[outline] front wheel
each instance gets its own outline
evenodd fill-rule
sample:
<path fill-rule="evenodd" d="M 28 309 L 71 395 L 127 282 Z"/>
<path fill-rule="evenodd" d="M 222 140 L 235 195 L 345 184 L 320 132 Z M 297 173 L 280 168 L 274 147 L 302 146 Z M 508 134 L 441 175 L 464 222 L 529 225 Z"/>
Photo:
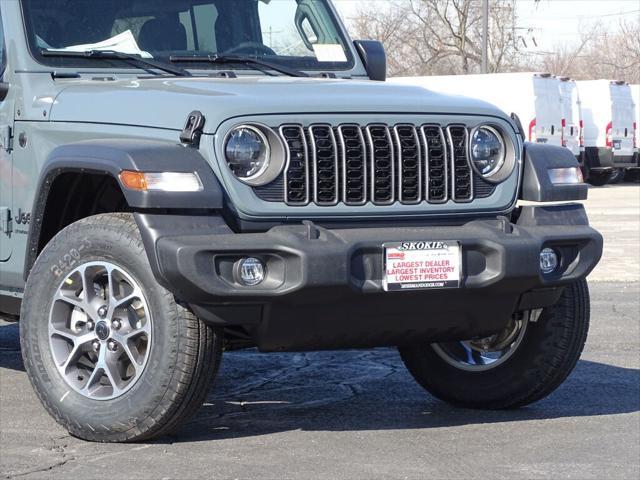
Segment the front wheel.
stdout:
<path fill-rule="evenodd" d="M 400 348 L 401 357 L 410 372 L 419 384 L 436 397 L 455 405 L 470 408 L 493 409 L 503 409 L 520 407 L 542 399 L 555 390 L 566 378 L 576 365 L 586 341 L 589 322 L 589 292 L 586 280 L 580 280 L 565 288 L 557 305 L 545 308 L 538 317 L 527 312 L 513 318 L 504 331 L 487 338 Z"/>
<path fill-rule="evenodd" d="M 118 442 L 146 440 L 169 432 L 192 415 L 202 403 L 219 366 L 222 347 L 221 333 L 203 323 L 174 299 L 173 295 L 157 283 L 151 270 L 137 226 L 130 214 L 107 214 L 80 220 L 60 232 L 47 246 L 37 260 L 27 282 L 21 313 L 21 344 L 25 368 L 36 393 L 49 413 L 73 435 L 88 440 L 104 442 Z"/>

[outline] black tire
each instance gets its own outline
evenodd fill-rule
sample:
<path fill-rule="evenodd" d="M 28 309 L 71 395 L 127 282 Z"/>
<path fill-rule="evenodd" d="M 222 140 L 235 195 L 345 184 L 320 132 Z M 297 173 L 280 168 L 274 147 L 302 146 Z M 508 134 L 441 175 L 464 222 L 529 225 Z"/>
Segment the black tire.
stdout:
<path fill-rule="evenodd" d="M 625 178 L 625 173 L 626 173 L 625 169 L 615 169 L 609 180 L 608 184 L 619 184 L 623 182 Z"/>
<path fill-rule="evenodd" d="M 586 341 L 590 314 L 589 293 L 586 281 L 581 280 L 565 288 L 560 300 L 557 304 L 544 310 L 537 322 L 529 322 L 521 342 L 510 358 L 494 368 L 482 371 L 468 371 L 453 366 L 442 358 L 431 345 L 420 347 L 400 348 L 401 356 L 409 371 L 420 385 L 433 395 L 449 403 L 466 408 L 491 409 L 505 409 L 521 407 L 546 397 L 561 384 L 575 367 Z"/>
<path fill-rule="evenodd" d="M 208 326 L 175 301 L 173 295 L 158 284 L 153 276 L 137 226 L 131 214 L 106 214 L 83 219 L 62 230 L 46 247 L 37 260 L 29 276 L 22 305 L 20 331 L 22 353 L 27 373 L 36 393 L 49 413 L 74 436 L 87 440 L 102 442 L 128 442 L 146 440 L 169 433 L 195 413 L 202 404 L 220 365 L 222 346 L 221 332 Z M 122 396 L 109 400 L 92 399 L 70 388 L 54 363 L 48 336 L 49 311 L 58 287 L 75 266 L 94 261 L 106 261 L 124 268 L 141 287 L 154 320 L 151 326 L 153 342 L 148 352 L 147 364 L 136 383 Z"/>
<path fill-rule="evenodd" d="M 603 186 L 609 183 L 610 179 L 611 178 L 613 174 L 612 173 L 606 174 L 595 174 L 591 173 L 588 179 L 588 183 L 592 185 L 593 186 Z"/>

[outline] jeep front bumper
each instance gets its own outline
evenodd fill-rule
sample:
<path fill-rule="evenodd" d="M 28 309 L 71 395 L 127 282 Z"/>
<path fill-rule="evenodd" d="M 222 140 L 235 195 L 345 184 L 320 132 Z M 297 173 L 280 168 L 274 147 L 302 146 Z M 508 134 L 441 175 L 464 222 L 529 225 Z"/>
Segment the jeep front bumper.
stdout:
<path fill-rule="evenodd" d="M 235 234 L 218 218 L 136 215 L 156 278 L 181 301 L 190 305 L 201 318 L 216 325 L 243 325 L 250 331 L 259 348 L 266 351 L 380 346 L 425 341 L 464 339 L 489 335 L 501 330 L 515 312 L 545 307 L 556 302 L 564 285 L 586 277 L 596 265 L 602 253 L 602 236 L 586 224 L 583 213 L 529 212 L 518 225 L 503 219 L 474 220 L 460 225 L 331 230 L 310 224 L 277 226 L 264 233 Z M 387 293 L 383 289 L 383 245 L 392 241 L 457 240 L 462 248 L 463 275 L 460 288 Z M 262 260 L 267 265 L 265 281 L 255 287 L 243 286 L 237 279 L 237 263 L 248 256 Z M 551 275 L 541 275 L 539 260 L 540 250 L 550 246 L 560 252 L 560 266 Z"/>

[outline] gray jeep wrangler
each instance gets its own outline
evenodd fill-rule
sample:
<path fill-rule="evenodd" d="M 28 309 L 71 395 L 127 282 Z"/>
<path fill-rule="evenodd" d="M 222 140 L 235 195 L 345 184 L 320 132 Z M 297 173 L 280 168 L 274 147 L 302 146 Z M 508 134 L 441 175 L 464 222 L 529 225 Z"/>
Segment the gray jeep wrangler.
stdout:
<path fill-rule="evenodd" d="M 329 0 L 19 0 L 1 2 L 0 173 L 0 313 L 19 321 L 24 365 L 38 397 L 53 417 L 76 437 L 105 442 L 145 440 L 170 432 L 199 408 L 220 365 L 222 350 L 255 347 L 264 352 L 394 346 L 418 383 L 435 396 L 459 406 L 489 409 L 518 407 L 543 398 L 559 386 L 575 366 L 585 342 L 589 319 L 589 296 L 585 279 L 601 257 L 602 237 L 590 227 L 582 205 L 570 202 L 587 198 L 576 159 L 567 149 L 525 144 L 520 121 L 481 101 L 385 84 L 386 55 L 377 41 L 351 41 Z"/>

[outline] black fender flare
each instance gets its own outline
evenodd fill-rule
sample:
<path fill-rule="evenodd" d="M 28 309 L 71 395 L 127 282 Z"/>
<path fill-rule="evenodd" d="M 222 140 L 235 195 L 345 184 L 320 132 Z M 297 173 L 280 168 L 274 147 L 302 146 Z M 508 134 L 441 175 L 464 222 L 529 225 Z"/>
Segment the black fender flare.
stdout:
<path fill-rule="evenodd" d="M 520 199 L 535 202 L 556 202 L 580 200 L 588 199 L 588 186 L 584 183 L 553 184 L 548 170 L 568 168 L 579 168 L 579 162 L 570 150 L 563 147 L 527 142 L 524 146 L 524 166 Z"/>
<path fill-rule="evenodd" d="M 116 180 L 130 208 L 134 210 L 150 211 L 161 209 L 168 210 L 218 210 L 223 209 L 224 191 L 212 168 L 198 150 L 177 144 L 159 141 L 120 139 L 99 139 L 79 142 L 60 146 L 54 149 L 44 162 L 38 182 L 32 213 L 32 226 L 29 232 L 25 262 L 24 275 L 25 281 L 37 257 L 44 216 L 51 188 L 57 177 L 62 174 L 72 172 L 98 174 L 110 176 Z M 136 191 L 125 188 L 118 175 L 124 170 L 154 172 L 162 172 L 197 173 L 204 188 L 198 192 L 188 192 Z"/>

